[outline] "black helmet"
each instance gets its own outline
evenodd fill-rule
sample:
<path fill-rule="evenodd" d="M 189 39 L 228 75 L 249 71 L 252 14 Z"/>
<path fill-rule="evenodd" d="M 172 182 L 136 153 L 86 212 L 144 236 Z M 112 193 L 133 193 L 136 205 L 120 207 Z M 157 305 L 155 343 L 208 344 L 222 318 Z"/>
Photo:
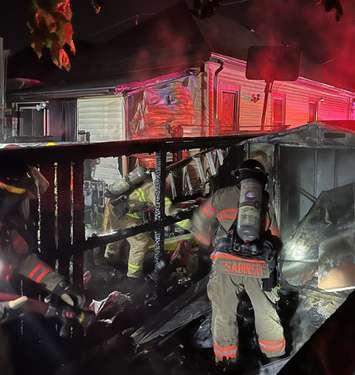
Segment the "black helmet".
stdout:
<path fill-rule="evenodd" d="M 21 217 L 27 221 L 29 214 L 29 198 L 31 197 L 30 192 L 33 196 L 37 196 L 37 188 L 35 180 L 30 174 L 28 166 L 21 160 L 5 160 L 0 157 L 0 222 L 8 220 L 9 216 L 17 213 Z"/>
<path fill-rule="evenodd" d="M 243 161 L 240 168 L 247 168 L 253 170 L 259 170 L 263 172 L 265 175 L 265 169 L 263 165 L 263 164 L 258 161 L 254 159 L 248 159 L 244 161 Z"/>
<path fill-rule="evenodd" d="M 266 185 L 268 178 L 263 165 L 258 161 L 254 159 L 248 159 L 244 161 L 243 161 L 239 169 L 236 170 L 232 172 L 232 174 L 236 179 L 237 184 L 238 184 L 243 180 L 247 178 L 252 178 L 257 179 L 261 184 Z"/>
<path fill-rule="evenodd" d="M 26 192 L 30 192 L 35 195 L 37 191 L 35 179 L 34 179 L 29 172 L 29 169 L 25 162 L 21 160 L 5 160 L 0 157 L 0 191 L 10 194 L 21 195 L 25 194 Z"/>

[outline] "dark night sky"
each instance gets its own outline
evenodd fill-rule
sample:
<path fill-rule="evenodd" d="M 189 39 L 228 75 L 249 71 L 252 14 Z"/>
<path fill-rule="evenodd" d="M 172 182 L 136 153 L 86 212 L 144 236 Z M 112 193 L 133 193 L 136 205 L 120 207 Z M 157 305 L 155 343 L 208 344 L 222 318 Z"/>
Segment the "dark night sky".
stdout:
<path fill-rule="evenodd" d="M 334 13 L 326 13 L 319 0 L 223 0 L 217 12 L 224 17 L 233 19 L 254 30 L 258 36 L 262 36 L 264 42 L 271 44 L 287 43 L 299 45 L 306 53 L 308 57 L 321 67 L 330 67 L 334 74 L 342 75 L 346 80 L 352 80 L 355 89 L 355 75 L 353 71 L 353 63 L 355 59 L 355 0 L 342 0 L 345 15 L 340 22 L 336 22 Z M 139 13 L 143 19 L 174 4 L 177 0 L 104 0 L 105 5 L 101 14 L 97 16 L 92 9 L 90 0 L 72 0 L 72 7 L 74 14 L 75 39 L 103 41 L 109 39 L 128 28 L 134 27 L 134 16 Z M 5 37 L 5 48 L 12 49 L 22 49 L 26 43 L 26 6 L 31 0 L 3 0 L 0 18 L 0 36 Z M 233 30 L 229 33 L 226 37 L 233 38 Z M 194 0 L 186 0 L 190 3 Z"/>
<path fill-rule="evenodd" d="M 111 32 L 115 30 L 119 31 L 130 26 L 134 26 L 134 19 L 126 20 L 135 16 L 136 14 L 149 15 L 156 13 L 176 2 L 175 0 L 105 0 L 105 6 L 99 17 L 94 12 L 90 0 L 71 0 L 74 15 L 73 20 L 77 39 L 88 39 L 102 30 L 112 27 Z M 12 49 L 20 49 L 25 46 L 27 30 L 26 29 L 26 7 L 30 0 L 1 0 L 2 5 L 0 17 L 0 36 L 4 37 L 5 48 Z M 113 25 L 120 24 L 115 28 Z M 111 35 L 108 31 L 106 34 Z"/>
<path fill-rule="evenodd" d="M 292 40 L 292 34 L 297 34 L 298 38 L 305 39 L 314 38 L 319 33 L 328 34 L 329 39 L 335 37 L 344 26 L 355 23 L 355 0 L 342 0 L 345 11 L 345 15 L 340 23 L 335 22 L 334 15 L 326 12 L 318 4 L 320 0 L 222 0 L 223 5 L 216 10 L 227 17 L 234 18 L 264 34 L 269 34 L 269 38 L 274 39 L 282 35 L 284 40 Z M 107 38 L 129 27 L 134 27 L 134 16 L 139 13 L 143 19 L 174 4 L 177 0 L 103 0 L 105 5 L 101 13 L 98 17 L 92 9 L 90 0 L 72 0 L 72 7 L 74 15 L 73 20 L 76 33 L 76 39 L 86 40 L 100 37 Z M 32 0 L 3 0 L 0 18 L 0 36 L 5 37 L 5 48 L 14 49 L 21 49 L 26 44 L 26 6 Z M 319 42 L 313 48 L 319 48 Z M 192 0 L 188 0 L 191 4 Z"/>

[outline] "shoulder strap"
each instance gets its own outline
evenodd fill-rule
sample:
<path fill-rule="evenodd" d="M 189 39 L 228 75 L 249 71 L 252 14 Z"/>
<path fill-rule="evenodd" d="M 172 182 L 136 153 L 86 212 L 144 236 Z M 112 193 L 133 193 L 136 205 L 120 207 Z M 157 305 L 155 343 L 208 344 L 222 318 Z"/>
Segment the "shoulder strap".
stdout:
<path fill-rule="evenodd" d="M 216 217 L 218 222 L 225 232 L 229 232 L 236 221 L 238 216 L 239 200 L 239 194 L 236 188 L 230 187 L 232 188 L 227 188 L 223 189 L 220 194 L 216 195 L 214 206 L 216 210 Z"/>

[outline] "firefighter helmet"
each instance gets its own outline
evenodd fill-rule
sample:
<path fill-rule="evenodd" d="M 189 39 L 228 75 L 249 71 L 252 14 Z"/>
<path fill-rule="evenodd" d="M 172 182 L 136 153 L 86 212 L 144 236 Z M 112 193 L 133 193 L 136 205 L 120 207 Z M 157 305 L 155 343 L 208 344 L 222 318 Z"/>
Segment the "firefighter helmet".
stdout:
<path fill-rule="evenodd" d="M 21 160 L 0 160 L 1 167 L 0 172 L 0 190 L 7 193 L 21 195 L 27 192 L 31 193 L 36 194 L 36 185 L 35 180 L 30 173 L 29 167 Z"/>
<path fill-rule="evenodd" d="M 240 167 L 240 168 L 232 172 L 232 174 L 236 179 L 237 184 L 240 184 L 242 180 L 246 179 L 247 178 L 253 178 L 257 180 L 262 184 L 265 185 L 267 182 L 267 175 L 264 167 L 262 163 L 261 163 L 257 160 L 253 159 L 249 159 L 244 161 L 243 162 Z"/>
<path fill-rule="evenodd" d="M 22 160 L 0 160 L 1 165 L 0 176 L 0 222 L 7 218 L 8 215 L 14 212 L 19 212 L 21 217 L 27 220 L 29 215 L 29 198 L 37 195 L 36 181 L 32 176 L 28 167 Z"/>

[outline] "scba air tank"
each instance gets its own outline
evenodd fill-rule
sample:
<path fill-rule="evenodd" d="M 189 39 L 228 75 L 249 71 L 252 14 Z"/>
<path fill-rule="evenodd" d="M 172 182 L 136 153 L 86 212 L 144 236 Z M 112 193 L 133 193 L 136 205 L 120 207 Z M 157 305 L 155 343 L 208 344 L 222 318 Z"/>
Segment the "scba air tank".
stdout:
<path fill-rule="evenodd" d="M 263 186 L 258 179 L 250 178 L 245 178 L 240 183 L 240 197 L 237 230 L 238 236 L 245 242 L 250 242 L 259 239 L 261 222 L 261 210 L 263 191 Z"/>
<path fill-rule="evenodd" d="M 124 178 L 123 178 L 114 184 L 110 190 L 113 195 L 118 196 L 128 193 L 137 187 L 150 177 L 149 172 L 144 168 L 139 166 L 132 171 Z"/>

